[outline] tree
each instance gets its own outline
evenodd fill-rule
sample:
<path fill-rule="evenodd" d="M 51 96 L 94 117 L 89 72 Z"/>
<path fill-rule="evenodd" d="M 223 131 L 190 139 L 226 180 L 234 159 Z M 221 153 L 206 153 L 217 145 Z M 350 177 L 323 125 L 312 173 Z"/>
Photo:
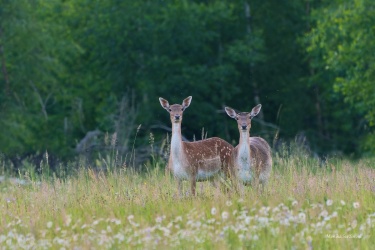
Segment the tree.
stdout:
<path fill-rule="evenodd" d="M 30 153 L 47 150 L 63 152 L 68 145 L 64 143 L 64 114 L 60 97 L 63 90 L 61 83 L 66 76 L 65 62 L 69 60 L 75 49 L 71 42 L 64 36 L 66 29 L 60 19 L 59 1 L 2 1 L 1 6 L 0 37 L 2 72 L 0 84 L 5 87 L 2 95 L 0 117 L 1 128 L 7 133 L 0 133 L 0 139 L 3 152 L 10 155 Z"/>
<path fill-rule="evenodd" d="M 330 80 L 334 86 L 335 91 L 342 94 L 349 105 L 355 108 L 356 112 L 360 114 L 364 114 L 369 126 L 368 128 L 361 120 L 356 123 L 368 134 L 363 137 L 362 145 L 367 149 L 375 150 L 374 144 L 375 140 L 374 128 L 375 122 L 375 87 L 374 80 L 375 72 L 374 55 L 372 52 L 375 48 L 374 42 L 375 34 L 375 4 L 372 0 L 339 1 L 328 1 L 320 8 L 313 12 L 313 16 L 316 22 L 316 26 L 311 31 L 308 37 L 309 43 L 308 51 L 310 55 L 321 55 L 319 59 L 318 63 L 322 69 L 333 76 Z"/>

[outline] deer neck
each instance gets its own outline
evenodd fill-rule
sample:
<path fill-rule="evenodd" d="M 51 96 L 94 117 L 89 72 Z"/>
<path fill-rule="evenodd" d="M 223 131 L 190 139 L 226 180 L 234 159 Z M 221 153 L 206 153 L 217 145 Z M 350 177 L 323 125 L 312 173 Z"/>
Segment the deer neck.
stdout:
<path fill-rule="evenodd" d="M 171 157 L 173 158 L 173 162 L 176 163 L 176 161 L 179 162 L 181 162 L 183 153 L 183 148 L 181 132 L 181 123 L 172 123 L 172 129 L 171 148 Z"/>
<path fill-rule="evenodd" d="M 249 141 L 250 133 L 247 131 L 248 132 L 240 131 L 240 137 L 239 144 L 239 148 L 242 148 L 248 150 L 250 154 L 250 139 Z"/>
<path fill-rule="evenodd" d="M 250 145 L 249 132 L 240 131 L 240 139 L 239 144 L 237 150 L 237 155 L 236 164 L 238 168 L 238 173 L 240 180 L 244 183 L 249 183 L 252 181 L 253 177 L 253 172 L 251 168 L 251 164 Z"/>
<path fill-rule="evenodd" d="M 251 164 L 250 157 L 251 159 L 250 152 L 250 147 L 249 132 L 240 131 L 240 138 L 238 148 L 238 159 L 237 159 L 241 166 L 246 169 L 250 168 L 250 162 Z"/>

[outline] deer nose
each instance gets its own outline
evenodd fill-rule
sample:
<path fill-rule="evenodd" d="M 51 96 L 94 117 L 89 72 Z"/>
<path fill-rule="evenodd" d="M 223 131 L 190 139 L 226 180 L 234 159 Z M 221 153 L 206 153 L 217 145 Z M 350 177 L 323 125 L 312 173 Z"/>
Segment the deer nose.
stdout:
<path fill-rule="evenodd" d="M 243 130 L 246 130 L 247 126 L 248 125 L 243 125 L 241 126 Z"/>
<path fill-rule="evenodd" d="M 180 115 L 175 115 L 175 119 L 178 120 L 180 119 Z"/>

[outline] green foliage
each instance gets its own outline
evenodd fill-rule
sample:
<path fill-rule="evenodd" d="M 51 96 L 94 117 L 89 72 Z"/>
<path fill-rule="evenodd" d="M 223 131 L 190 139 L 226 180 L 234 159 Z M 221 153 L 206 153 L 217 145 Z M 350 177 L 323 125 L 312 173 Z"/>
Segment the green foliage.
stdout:
<path fill-rule="evenodd" d="M 0 46 L 2 47 L 2 65 L 3 72 L 1 80 L 2 85 L 5 86 L 3 96 L 7 95 L 1 103 L 2 109 L 0 122 L 3 131 L 0 135 L 0 141 L 4 147 L 2 151 L 11 154 L 49 150 L 63 153 L 68 145 L 63 141 L 64 133 L 63 119 L 66 115 L 62 101 L 64 89 L 64 82 L 68 72 L 65 64 L 69 57 L 76 53 L 73 42 L 68 40 L 64 36 L 66 28 L 60 19 L 61 13 L 56 9 L 60 1 L 2 1 L 1 8 L 2 15 L 1 22 Z"/>
<path fill-rule="evenodd" d="M 335 91 L 342 93 L 346 102 L 355 109 L 356 113 L 363 114 L 370 126 L 369 128 L 362 125 L 368 134 L 364 138 L 367 143 L 364 144 L 366 149 L 374 152 L 375 147 L 368 142 L 373 141 L 375 120 L 375 91 L 374 76 L 375 68 L 373 52 L 375 48 L 373 43 L 375 36 L 375 3 L 370 0 L 358 0 L 356 1 L 328 1 L 320 8 L 316 10 L 313 14 L 316 24 L 309 35 L 309 43 L 308 52 L 311 54 L 319 54 L 320 58 L 317 62 L 322 70 L 326 71 L 325 75 L 331 75 L 330 81 L 333 86 Z"/>
<path fill-rule="evenodd" d="M 306 138 L 310 148 L 319 154 L 342 153 L 358 156 L 362 150 L 373 153 L 374 93 L 372 60 L 374 24 L 373 3 L 368 0 L 346 2 L 342 1 L 250 1 L 121 1 L 109 0 L 93 2 L 85 0 L 17 1 L 0 0 L 0 87 L 0 126 L 4 132 L 0 133 L 0 150 L 10 157 L 47 151 L 60 157 L 72 156 L 76 147 L 89 132 L 98 130 L 104 133 L 117 134 L 122 153 L 126 154 L 134 135 L 139 132 L 135 148 L 148 144 L 148 136 L 152 131 L 156 141 L 164 140 L 166 132 L 157 128 L 170 126 L 168 116 L 158 103 L 160 95 L 173 103 L 180 103 L 185 96 L 193 95 L 193 103 L 186 112 L 182 132 L 189 139 L 200 138 L 202 127 L 210 136 L 219 136 L 235 144 L 238 140 L 238 131 L 233 121 L 226 116 L 222 109 L 225 104 L 241 111 L 248 111 L 260 101 L 263 105 L 263 115 L 253 121 L 252 135 L 260 135 L 271 141 L 277 132 L 281 140 L 291 140 L 298 134 Z"/>

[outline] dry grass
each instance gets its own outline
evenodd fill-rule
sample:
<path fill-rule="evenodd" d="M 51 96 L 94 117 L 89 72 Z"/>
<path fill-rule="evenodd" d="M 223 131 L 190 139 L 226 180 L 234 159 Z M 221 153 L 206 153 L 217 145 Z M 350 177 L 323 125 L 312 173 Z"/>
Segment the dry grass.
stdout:
<path fill-rule="evenodd" d="M 105 248 L 120 249 L 132 248 L 181 249 L 201 248 L 206 249 L 236 249 L 240 248 L 271 249 L 371 249 L 375 244 L 375 161 L 365 160 L 354 163 L 348 161 L 332 159 L 322 166 L 315 160 L 303 154 L 290 156 L 274 157 L 275 164 L 271 179 L 265 193 L 261 195 L 249 188 L 243 196 L 232 193 L 226 194 L 206 183 L 201 183 L 197 197 L 177 197 L 177 184 L 157 168 L 144 174 L 134 173 L 127 169 L 121 169 L 105 174 L 83 169 L 78 172 L 77 176 L 64 179 L 43 180 L 24 186 L 4 182 L 0 184 L 0 249 L 28 248 L 45 249 L 101 249 Z M 189 190 L 186 182 L 185 190 Z"/>

